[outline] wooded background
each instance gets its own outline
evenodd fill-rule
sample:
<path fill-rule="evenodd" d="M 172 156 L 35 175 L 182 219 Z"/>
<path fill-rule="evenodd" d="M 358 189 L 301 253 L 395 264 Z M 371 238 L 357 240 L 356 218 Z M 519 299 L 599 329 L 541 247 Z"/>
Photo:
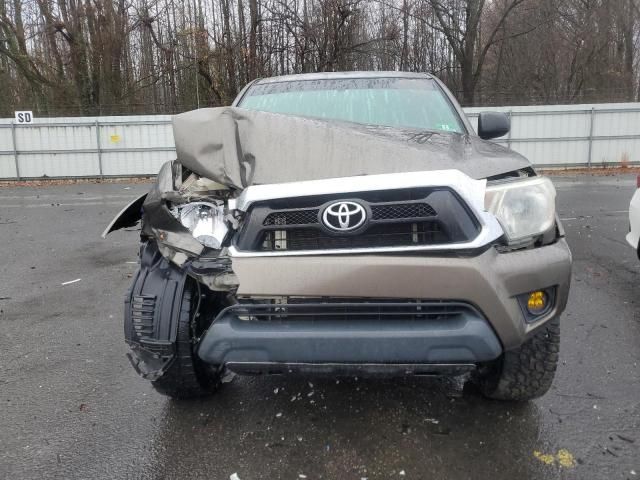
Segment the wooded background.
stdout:
<path fill-rule="evenodd" d="M 200 107 L 228 104 L 245 84 L 254 78 L 292 73 L 353 70 L 402 70 L 434 73 L 446 83 L 465 106 L 639 101 L 640 93 L 638 45 L 640 30 L 640 0 L 123 0 L 0 0 L 0 116 L 12 116 L 15 109 L 31 109 L 41 116 L 103 115 L 173 113 Z"/>

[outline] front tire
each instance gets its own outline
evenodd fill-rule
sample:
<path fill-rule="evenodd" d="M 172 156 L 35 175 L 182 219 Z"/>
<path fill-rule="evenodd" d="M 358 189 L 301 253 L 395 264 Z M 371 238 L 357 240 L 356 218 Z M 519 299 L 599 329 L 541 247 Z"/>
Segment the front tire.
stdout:
<path fill-rule="evenodd" d="M 176 339 L 176 356 L 167 370 L 156 380 L 152 382 L 153 387 L 160 393 L 176 399 L 186 399 L 202 397 L 213 394 L 220 385 L 221 371 L 214 366 L 205 363 L 199 359 L 195 350 L 194 338 L 197 338 L 206 327 L 198 323 L 197 318 L 193 318 L 195 312 L 193 306 L 194 294 L 187 283 L 184 291 L 179 315 Z"/>
<path fill-rule="evenodd" d="M 559 318 L 555 318 L 549 321 L 538 330 L 533 336 L 517 349 L 505 352 L 500 358 L 491 364 L 481 368 L 475 382 L 484 396 L 492 399 L 512 401 L 527 401 L 544 395 L 550 388 L 555 375 L 559 356 L 560 332 Z"/>

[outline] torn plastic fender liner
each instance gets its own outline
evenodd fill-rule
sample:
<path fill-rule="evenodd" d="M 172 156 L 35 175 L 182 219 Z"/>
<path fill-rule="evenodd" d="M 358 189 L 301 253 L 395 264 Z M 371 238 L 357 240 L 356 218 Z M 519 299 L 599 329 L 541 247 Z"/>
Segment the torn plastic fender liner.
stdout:
<path fill-rule="evenodd" d="M 174 358 L 176 350 L 177 325 L 186 281 L 187 273 L 172 264 L 160 254 L 156 243 L 150 241 L 142 244 L 140 254 L 140 267 L 125 299 L 125 320 L 124 327 L 125 339 L 133 351 L 127 355 L 138 373 L 149 380 L 154 380 L 161 376 Z"/>

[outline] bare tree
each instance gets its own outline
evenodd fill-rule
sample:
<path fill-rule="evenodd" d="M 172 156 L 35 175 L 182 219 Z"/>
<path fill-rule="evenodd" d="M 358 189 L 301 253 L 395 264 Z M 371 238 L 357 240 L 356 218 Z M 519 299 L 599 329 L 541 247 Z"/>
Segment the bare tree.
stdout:
<path fill-rule="evenodd" d="M 199 106 L 228 104 L 245 83 L 260 76 L 319 71 L 370 69 L 425 71 L 439 75 L 467 106 L 479 103 L 522 103 L 636 100 L 640 91 L 640 64 L 637 52 L 640 35 L 639 0 L 362 0 L 0 0 L 0 80 L 7 94 L 0 96 L 0 114 L 10 116 L 15 108 L 29 107 L 48 115 L 145 113 L 178 112 Z"/>
<path fill-rule="evenodd" d="M 497 14 L 497 20 L 489 28 L 489 34 L 481 35 L 481 23 L 484 16 L 488 15 L 488 9 L 486 0 L 469 0 L 462 2 L 455 0 L 429 0 L 433 9 L 438 22 L 434 27 L 440 30 L 447 40 L 459 65 L 462 90 L 462 99 L 465 104 L 470 105 L 474 103 L 476 88 L 481 77 L 486 57 L 490 49 L 497 43 L 505 41 L 508 37 L 504 33 L 503 27 L 508 17 L 522 4 L 528 0 L 509 0 L 489 3 L 497 10 L 491 13 Z"/>

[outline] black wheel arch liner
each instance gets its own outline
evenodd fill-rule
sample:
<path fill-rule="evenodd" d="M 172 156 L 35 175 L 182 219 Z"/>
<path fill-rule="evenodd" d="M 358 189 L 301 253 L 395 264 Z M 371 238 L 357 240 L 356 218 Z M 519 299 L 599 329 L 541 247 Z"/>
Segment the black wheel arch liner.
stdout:
<path fill-rule="evenodd" d="M 136 371 L 144 377 L 153 380 L 162 375 L 175 357 L 177 328 L 183 295 L 187 280 L 187 273 L 174 265 L 160 254 L 157 245 L 154 241 L 142 242 L 140 250 L 140 267 L 125 297 L 124 326 L 125 339 L 133 351 L 127 354 Z"/>

